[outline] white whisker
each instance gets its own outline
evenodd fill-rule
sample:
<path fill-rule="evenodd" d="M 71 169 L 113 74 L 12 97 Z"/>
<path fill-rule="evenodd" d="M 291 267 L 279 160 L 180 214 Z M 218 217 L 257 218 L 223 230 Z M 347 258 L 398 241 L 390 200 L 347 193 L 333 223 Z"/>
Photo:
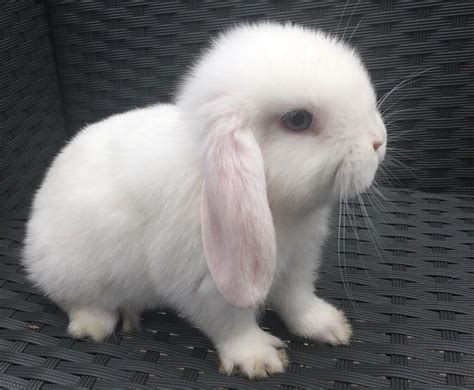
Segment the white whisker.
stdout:
<path fill-rule="evenodd" d="M 346 278 L 347 292 L 349 300 L 351 304 L 355 310 L 359 315 L 360 317 L 360 312 L 358 309 L 356 301 L 353 296 L 351 290 L 348 285 L 348 281 L 349 279 L 347 271 L 346 256 L 346 226 L 345 222 L 346 208 L 346 203 L 344 200 L 344 195 L 341 195 L 342 199 L 343 211 L 343 217 L 342 221 L 343 221 L 342 225 L 343 239 L 342 243 L 343 247 L 343 257 L 344 273 Z"/>
<path fill-rule="evenodd" d="M 361 242 L 361 240 L 358 233 L 358 226 L 356 217 L 355 212 L 350 206 L 346 198 L 345 201 L 348 209 L 351 211 L 354 218 L 353 223 L 351 220 L 350 216 L 350 212 L 348 212 L 348 217 L 350 225 L 351 223 L 356 240 L 358 251 L 359 258 L 361 261 L 364 268 L 365 273 L 367 277 L 372 284 L 372 285 L 376 287 L 375 283 L 374 283 L 369 274 L 367 271 L 367 268 L 364 260 L 359 242 Z"/>
<path fill-rule="evenodd" d="M 387 107 L 388 108 L 385 108 L 381 114 L 383 116 L 387 112 L 393 107 L 397 105 L 399 103 L 404 99 L 411 96 L 417 90 L 414 90 L 410 91 L 405 94 L 398 99 Z M 407 83 L 405 86 L 410 84 L 411 83 Z"/>
<path fill-rule="evenodd" d="M 395 115 L 402 113 L 402 112 L 413 111 L 412 107 L 407 109 L 403 109 L 395 111 L 394 111 L 390 113 L 386 116 L 385 117 L 383 116 L 385 112 L 380 114 L 382 115 L 384 121 L 389 118 L 394 116 Z M 386 124 L 385 124 L 386 126 L 388 125 Z"/>
<path fill-rule="evenodd" d="M 384 257 L 383 256 L 379 250 L 377 246 L 378 243 L 383 251 L 384 249 L 380 236 L 378 239 L 374 236 L 377 234 L 377 230 L 373 224 L 367 211 L 364 204 L 363 200 L 360 195 L 357 195 L 366 224 L 367 228 L 367 232 L 373 242 L 374 247 L 383 264 L 385 265 Z M 374 235 L 372 234 L 371 229 L 374 231 Z"/>
<path fill-rule="evenodd" d="M 353 15 L 357 9 L 360 2 L 360 0 L 358 0 L 355 6 L 350 15 L 343 33 L 343 38 L 345 37 L 347 28 L 349 27 L 350 23 L 351 20 Z"/>
<path fill-rule="evenodd" d="M 434 69 L 434 67 L 430 67 L 432 68 L 425 69 L 421 71 L 417 72 L 410 76 L 406 79 L 399 83 L 388 92 L 382 96 L 382 98 L 378 101 L 377 105 L 377 109 L 383 104 L 390 95 L 403 87 L 412 83 L 416 81 L 417 80 L 413 80 L 416 77 L 429 71 Z"/>
<path fill-rule="evenodd" d="M 344 7 L 340 17 L 339 20 L 339 21 L 336 32 L 336 36 L 338 36 L 339 32 L 340 25 L 344 16 L 344 14 L 348 5 L 350 1 L 351 0 L 347 0 Z"/>
<path fill-rule="evenodd" d="M 358 30 L 359 27 L 366 17 L 368 15 L 363 15 L 363 16 L 351 34 L 348 40 L 349 44 L 351 42 L 352 38 L 357 30 Z"/>

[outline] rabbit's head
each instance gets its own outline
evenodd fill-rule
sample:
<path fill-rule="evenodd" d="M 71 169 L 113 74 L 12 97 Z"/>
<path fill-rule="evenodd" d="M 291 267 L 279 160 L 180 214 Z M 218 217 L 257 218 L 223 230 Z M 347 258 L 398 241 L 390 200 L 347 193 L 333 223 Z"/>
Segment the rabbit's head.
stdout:
<path fill-rule="evenodd" d="M 359 57 L 351 48 L 324 33 L 296 26 L 265 23 L 238 27 L 220 36 L 193 69 L 178 95 L 177 104 L 200 131 L 203 141 L 204 181 L 201 216 L 204 248 L 209 267 L 219 290 L 226 299 L 239 306 L 251 306 L 263 301 L 271 284 L 275 264 L 276 250 L 272 212 L 289 218 L 306 213 L 317 207 L 339 200 L 341 196 L 351 196 L 366 190 L 373 180 L 379 163 L 385 155 L 386 130 L 376 105 L 376 97 L 368 75 Z"/>

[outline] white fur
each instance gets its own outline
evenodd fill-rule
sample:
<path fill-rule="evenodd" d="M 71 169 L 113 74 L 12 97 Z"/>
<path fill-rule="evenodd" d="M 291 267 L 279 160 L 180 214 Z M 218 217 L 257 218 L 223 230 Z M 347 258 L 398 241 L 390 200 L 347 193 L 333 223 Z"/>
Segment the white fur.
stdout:
<path fill-rule="evenodd" d="M 198 63 L 182 86 L 175 105 L 158 105 L 113 116 L 83 129 L 56 158 L 35 198 L 24 249 L 24 262 L 31 280 L 70 315 L 69 331 L 76 337 L 89 336 L 99 341 L 112 333 L 121 313 L 125 313 L 124 325 L 128 330 L 136 326 L 139 311 L 162 305 L 171 306 L 184 315 L 212 339 L 220 355 L 224 373 L 231 373 L 237 370 L 252 378 L 283 371 L 285 364 L 284 354 L 277 351 L 283 344 L 257 326 L 257 307 L 242 309 L 229 304 L 219 293 L 207 267 L 201 240 L 200 204 L 202 187 L 202 152 L 208 123 L 223 113 L 236 112 L 253 130 L 264 160 L 268 197 L 276 232 L 277 260 L 269 300 L 292 331 L 306 337 L 335 344 L 348 342 L 351 330 L 343 314 L 314 295 L 313 284 L 321 247 L 327 234 L 328 217 L 332 203 L 342 195 L 352 195 L 366 189 L 370 184 L 385 150 L 386 132 L 375 106 L 375 96 L 366 71 L 357 55 L 348 47 L 322 33 L 289 25 L 262 24 L 239 27 L 220 37 Z M 280 114 L 296 108 L 304 108 L 315 113 L 315 130 L 298 134 L 283 129 L 279 121 Z M 378 153 L 373 150 L 373 142 L 384 142 Z"/>

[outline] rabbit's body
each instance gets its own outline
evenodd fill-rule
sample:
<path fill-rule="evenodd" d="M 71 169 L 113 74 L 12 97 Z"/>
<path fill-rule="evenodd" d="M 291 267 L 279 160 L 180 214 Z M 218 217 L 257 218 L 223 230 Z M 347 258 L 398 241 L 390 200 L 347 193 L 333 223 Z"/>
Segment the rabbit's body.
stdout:
<path fill-rule="evenodd" d="M 60 153 L 49 170 L 35 199 L 25 241 L 24 262 L 30 279 L 67 312 L 70 319 L 69 332 L 76 337 L 88 336 L 99 341 L 111 334 L 122 315 L 125 330 L 136 327 L 141 310 L 169 305 L 184 315 L 212 339 L 220 355 L 223 372 L 230 373 L 237 370 L 250 377 L 260 377 L 283 370 L 286 363 L 280 340 L 261 330 L 255 320 L 264 301 L 273 306 L 294 333 L 309 338 L 334 344 L 347 343 L 352 331 L 342 313 L 314 295 L 313 284 L 322 245 L 327 234 L 330 205 L 341 196 L 360 192 L 370 184 L 382 154 L 375 145 L 375 138 L 385 149 L 384 128 L 376 108 L 372 89 L 364 68 L 350 50 L 323 35 L 296 27 L 267 24 L 241 28 L 221 39 L 195 69 L 174 105 L 157 105 L 116 115 L 85 128 Z M 333 104 L 334 93 L 341 89 L 338 109 L 350 106 L 351 90 L 367 99 L 346 115 L 319 112 L 304 131 L 294 128 L 280 113 L 303 106 L 312 111 L 313 90 L 304 82 L 290 103 L 283 101 L 279 84 L 265 84 L 260 71 L 242 76 L 246 82 L 238 84 L 216 71 L 228 58 L 225 47 L 233 45 L 245 53 L 269 45 L 275 40 L 283 51 L 286 37 L 290 59 L 300 43 L 306 51 L 309 42 L 320 46 L 325 62 L 343 55 L 353 73 L 329 90 L 327 102 L 320 100 L 317 105 Z M 270 58 L 274 51 L 263 51 L 261 61 L 277 75 L 279 66 Z M 237 63 L 238 54 L 226 69 L 233 74 L 250 71 Z M 290 84 L 298 81 L 285 64 L 279 76 Z M 272 89 L 271 98 L 266 102 L 264 87 Z M 318 56 L 305 59 L 321 67 Z M 353 135 L 347 124 L 352 124 L 360 133 Z M 312 67 L 305 65 L 304 70 L 312 77 Z M 318 85 L 327 81 L 319 75 Z"/>
<path fill-rule="evenodd" d="M 51 168 L 35 201 L 25 248 L 28 269 L 35 280 L 54 300 L 66 306 L 94 304 L 107 309 L 130 308 L 144 309 L 155 306 L 167 296 L 176 299 L 175 291 L 197 289 L 195 271 L 204 274 L 205 262 L 200 254 L 198 203 L 201 184 L 196 144 L 177 124 L 177 111 L 173 106 L 163 105 L 133 111 L 112 117 L 86 128 L 64 149 Z M 191 257 L 194 264 L 192 268 L 187 264 Z M 178 175 L 180 186 L 173 185 Z"/>
<path fill-rule="evenodd" d="M 144 310 L 164 304 L 185 308 L 189 303 L 190 309 L 196 306 L 192 299 L 206 286 L 212 286 L 202 249 L 200 234 L 200 196 L 202 189 L 202 172 L 198 141 L 180 126 L 178 109 L 172 105 L 157 105 L 114 116 L 85 128 L 66 146 L 50 169 L 34 202 L 32 217 L 29 222 L 25 250 L 26 266 L 35 281 L 56 302 L 67 308 L 77 306 L 88 306 L 93 302 L 96 307 L 108 310 Z M 286 243 L 279 248 L 278 274 L 288 266 L 287 259 L 306 245 L 315 258 L 314 248 L 319 246 L 313 239 L 323 236 L 314 231 L 314 226 L 327 227 L 327 211 L 323 208 L 305 219 L 297 219 L 291 223 L 282 218 L 282 226 L 276 226 L 279 243 Z"/>

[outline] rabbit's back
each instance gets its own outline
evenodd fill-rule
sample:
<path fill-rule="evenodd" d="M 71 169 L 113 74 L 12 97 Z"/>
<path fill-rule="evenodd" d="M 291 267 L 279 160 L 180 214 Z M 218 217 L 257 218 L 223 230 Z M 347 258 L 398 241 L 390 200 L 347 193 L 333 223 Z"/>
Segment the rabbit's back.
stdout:
<path fill-rule="evenodd" d="M 159 105 L 114 116 L 85 128 L 61 151 L 50 168 L 41 187 L 36 195 L 30 220 L 28 224 L 23 259 L 31 280 L 58 303 L 66 306 L 71 302 L 94 302 L 100 306 L 135 306 L 140 302 L 145 308 L 156 304 L 156 282 L 150 280 L 162 277 L 168 281 L 167 273 L 176 272 L 167 261 L 172 254 L 184 249 L 195 250 L 196 240 L 193 235 L 198 229 L 197 209 L 199 189 L 199 162 L 191 132 L 183 127 L 175 105 Z M 179 267 L 174 260 L 174 268 Z"/>

